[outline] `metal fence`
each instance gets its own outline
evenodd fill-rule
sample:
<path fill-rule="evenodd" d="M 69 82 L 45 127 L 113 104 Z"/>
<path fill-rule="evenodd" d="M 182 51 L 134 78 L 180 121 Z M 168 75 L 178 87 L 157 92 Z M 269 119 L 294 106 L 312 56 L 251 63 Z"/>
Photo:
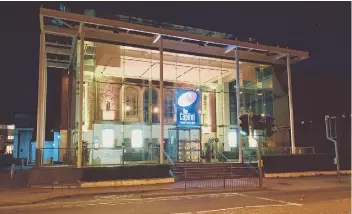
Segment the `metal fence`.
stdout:
<path fill-rule="evenodd" d="M 203 189 L 229 189 L 248 188 L 259 187 L 260 185 L 259 181 L 258 168 L 254 167 L 233 167 L 229 166 L 227 167 L 219 167 L 197 168 L 186 168 L 184 172 L 184 185 L 185 190 L 194 188 Z"/>

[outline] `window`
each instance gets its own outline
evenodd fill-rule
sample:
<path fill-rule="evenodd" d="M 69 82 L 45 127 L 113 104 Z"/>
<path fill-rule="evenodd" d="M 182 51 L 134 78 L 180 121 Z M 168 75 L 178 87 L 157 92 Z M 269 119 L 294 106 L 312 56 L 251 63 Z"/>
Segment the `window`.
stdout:
<path fill-rule="evenodd" d="M 8 124 L 7 129 L 11 129 L 11 130 L 15 129 L 15 125 L 9 125 Z"/>
<path fill-rule="evenodd" d="M 135 88 L 129 87 L 127 87 L 125 91 L 125 112 L 126 118 L 131 117 L 138 117 L 138 108 L 139 104 L 138 97 L 138 92 Z"/>
<path fill-rule="evenodd" d="M 132 148 L 139 148 L 143 147 L 143 141 L 142 130 L 140 129 L 136 129 L 132 130 L 132 135 L 131 144 Z"/>
<path fill-rule="evenodd" d="M 106 111 L 110 111 L 110 102 L 108 100 L 106 103 Z"/>
<path fill-rule="evenodd" d="M 5 154 L 12 154 L 13 152 L 13 145 L 6 145 L 6 149 Z"/>
<path fill-rule="evenodd" d="M 249 147 L 251 148 L 258 147 L 258 143 L 256 139 L 251 136 L 249 138 Z"/>
<path fill-rule="evenodd" d="M 110 148 L 114 147 L 114 130 L 112 129 L 103 129 L 102 138 L 103 149 L 104 148 Z"/>
<path fill-rule="evenodd" d="M 238 132 L 234 131 L 230 131 L 232 132 L 228 132 L 228 138 L 229 146 L 230 148 L 237 147 L 237 135 L 236 133 Z"/>
<path fill-rule="evenodd" d="M 143 102 L 144 122 L 150 122 L 149 115 L 150 112 L 151 116 L 152 123 L 158 123 L 159 121 L 159 113 L 158 98 L 158 94 L 156 90 L 154 89 L 151 90 L 152 96 L 151 102 L 150 104 L 149 101 L 149 97 L 150 89 L 148 88 L 144 91 Z M 151 104 L 151 107 L 150 105 Z"/>
<path fill-rule="evenodd" d="M 168 121 L 166 122 L 173 121 L 174 121 L 175 107 L 175 97 L 173 91 L 166 90 L 164 94 L 164 120 Z"/>
<path fill-rule="evenodd" d="M 14 138 L 14 136 L 8 136 L 8 140 L 13 140 Z"/>

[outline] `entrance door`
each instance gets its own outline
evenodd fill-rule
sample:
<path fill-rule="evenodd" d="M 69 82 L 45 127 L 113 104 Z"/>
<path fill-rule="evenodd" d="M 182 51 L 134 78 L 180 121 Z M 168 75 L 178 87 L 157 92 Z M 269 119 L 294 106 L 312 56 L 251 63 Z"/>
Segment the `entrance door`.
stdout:
<path fill-rule="evenodd" d="M 18 138 L 18 144 L 17 157 L 20 158 L 28 158 L 30 153 L 30 143 L 32 136 L 32 132 L 30 131 L 19 131 Z"/>
<path fill-rule="evenodd" d="M 171 159 L 176 162 L 199 162 L 201 154 L 201 149 L 200 128 L 173 128 L 169 130 L 169 140 L 165 149 L 170 158 Z"/>

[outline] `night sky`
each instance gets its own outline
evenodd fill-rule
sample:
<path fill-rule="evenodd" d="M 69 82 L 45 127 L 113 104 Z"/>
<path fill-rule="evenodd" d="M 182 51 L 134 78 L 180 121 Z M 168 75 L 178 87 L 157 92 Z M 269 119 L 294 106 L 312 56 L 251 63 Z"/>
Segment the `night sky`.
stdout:
<path fill-rule="evenodd" d="M 116 13 L 216 31 L 230 33 L 236 35 L 239 40 L 247 41 L 250 37 L 255 39 L 260 43 L 309 51 L 311 58 L 292 66 L 293 101 L 297 135 L 297 146 L 314 146 L 319 148 L 323 151 L 330 151 L 333 146 L 324 140 L 324 114 L 337 115 L 344 113 L 351 114 L 351 2 L 272 2 L 268 3 L 260 2 L 169 2 L 108 2 L 104 3 L 82 2 L 76 3 L 65 2 L 68 6 L 74 9 L 92 8 L 107 13 Z M 1 44 L 0 58 L 1 66 L 0 91 L 1 95 L 0 116 L 0 123 L 5 123 L 11 119 L 13 112 L 20 112 L 36 114 L 39 47 L 39 8 L 41 4 L 48 8 L 59 8 L 59 3 L 0 2 Z M 48 123 L 53 124 L 53 115 L 58 114 L 55 93 L 55 84 L 59 70 L 48 69 Z M 314 122 L 309 127 L 301 125 L 302 120 Z M 345 143 L 351 145 L 349 139 Z"/>

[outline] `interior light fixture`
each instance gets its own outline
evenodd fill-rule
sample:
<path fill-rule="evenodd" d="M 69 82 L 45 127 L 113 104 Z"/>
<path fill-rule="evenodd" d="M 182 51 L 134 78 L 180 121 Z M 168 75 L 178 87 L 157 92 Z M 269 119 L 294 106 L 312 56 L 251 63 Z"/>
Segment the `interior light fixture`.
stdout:
<path fill-rule="evenodd" d="M 159 111 L 158 107 L 155 107 L 153 110 L 154 113 L 158 113 Z"/>
<path fill-rule="evenodd" d="M 229 45 L 225 48 L 225 52 L 224 53 L 226 54 L 235 49 L 237 47 L 233 45 Z"/>
<path fill-rule="evenodd" d="M 153 44 L 157 42 L 161 37 L 161 35 L 159 34 L 157 34 L 153 36 Z"/>

